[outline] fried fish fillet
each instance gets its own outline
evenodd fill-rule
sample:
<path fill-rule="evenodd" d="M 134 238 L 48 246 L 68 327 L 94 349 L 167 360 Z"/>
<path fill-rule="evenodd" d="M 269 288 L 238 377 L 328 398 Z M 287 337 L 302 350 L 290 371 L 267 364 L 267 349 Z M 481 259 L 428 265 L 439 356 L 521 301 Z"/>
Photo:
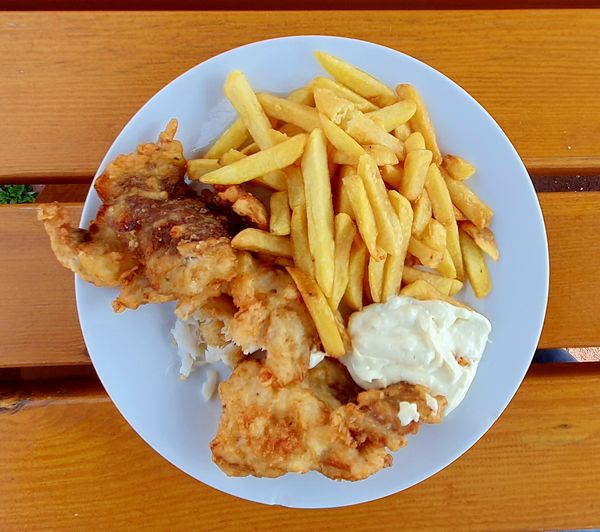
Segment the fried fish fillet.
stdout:
<path fill-rule="evenodd" d="M 223 412 L 217 433 L 211 444 L 214 462 L 229 476 L 277 477 L 289 472 L 302 473 L 314 470 L 336 480 L 358 480 L 363 479 L 392 464 L 392 458 L 386 449 L 395 450 L 406 444 L 407 435 L 416 433 L 421 422 L 437 423 L 441 421 L 446 403 L 445 397 L 436 396 L 438 407 L 434 412 L 425 399 L 428 388 L 401 383 L 380 390 L 360 391 L 343 366 L 335 360 L 326 359 L 307 374 L 304 380 L 296 384 L 280 387 L 273 384 L 269 370 L 261 361 L 245 360 L 238 365 L 229 379 L 220 385 L 219 393 L 223 406 Z M 398 417 L 400 400 L 416 403 L 420 419 L 402 427 Z"/>

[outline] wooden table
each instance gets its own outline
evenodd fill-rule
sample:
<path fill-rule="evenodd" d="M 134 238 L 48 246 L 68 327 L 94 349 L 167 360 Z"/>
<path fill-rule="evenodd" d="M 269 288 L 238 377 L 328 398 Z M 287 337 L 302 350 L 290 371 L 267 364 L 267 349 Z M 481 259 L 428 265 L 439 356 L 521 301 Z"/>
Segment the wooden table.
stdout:
<path fill-rule="evenodd" d="M 0 183 L 50 183 L 49 192 L 60 199 L 81 198 L 81 188 L 65 189 L 57 184 L 79 183 L 86 188 L 104 152 L 129 118 L 154 92 L 188 68 L 227 49 L 256 40 L 289 34 L 334 34 L 370 40 L 401 50 L 434 66 L 464 87 L 491 112 L 519 150 L 538 190 L 565 190 L 539 193 L 548 231 L 551 262 L 550 298 L 541 347 L 600 346 L 600 192 L 594 192 L 600 172 L 600 11 L 547 10 L 543 11 L 233 12 L 146 12 L 0 13 Z M 155 529 L 249 530 L 362 529 L 552 529 L 600 526 L 600 363 L 532 366 L 519 392 L 497 423 L 470 451 L 438 475 L 402 493 L 371 503 L 336 510 L 304 511 L 257 505 L 225 495 L 187 477 L 150 449 L 122 419 L 93 375 L 76 319 L 72 275 L 55 263 L 32 206 L 1 206 L 0 211 L 1 276 L 0 291 L 0 501 L 2 530 L 148 527 Z M 82 203 L 72 203 L 69 209 L 78 217 Z"/>

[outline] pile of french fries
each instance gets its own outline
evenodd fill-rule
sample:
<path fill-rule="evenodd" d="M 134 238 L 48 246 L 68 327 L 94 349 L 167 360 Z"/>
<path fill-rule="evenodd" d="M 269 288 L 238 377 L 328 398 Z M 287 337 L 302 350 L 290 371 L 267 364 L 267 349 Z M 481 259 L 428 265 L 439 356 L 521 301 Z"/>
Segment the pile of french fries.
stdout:
<path fill-rule="evenodd" d="M 441 154 L 427 108 L 414 86 L 400 83 L 394 91 L 370 75 L 331 55 L 316 51 L 317 60 L 333 78 L 319 77 L 283 98 L 266 93 L 255 93 L 243 72 L 233 71 L 228 77 L 223 90 L 240 117 L 219 137 L 202 159 L 188 161 L 188 178 L 212 185 L 256 184 L 271 190 L 269 232 L 249 227 L 233 237 L 232 247 L 276 257 L 293 278 L 314 321 L 327 354 L 338 358 L 349 348 L 343 317 L 371 302 L 379 303 L 399 294 L 423 300 L 436 299 L 463 305 L 451 297 L 461 290 L 467 277 L 477 297 L 484 298 L 493 287 L 483 253 L 498 261 L 499 253 L 490 224 L 494 212 L 465 184 L 477 169 L 461 157 Z"/>

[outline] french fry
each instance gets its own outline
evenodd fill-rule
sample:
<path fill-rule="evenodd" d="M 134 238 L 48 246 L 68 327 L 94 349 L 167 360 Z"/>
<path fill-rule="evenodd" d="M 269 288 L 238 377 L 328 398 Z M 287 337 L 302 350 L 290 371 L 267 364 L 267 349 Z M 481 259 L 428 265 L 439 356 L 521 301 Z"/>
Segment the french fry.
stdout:
<path fill-rule="evenodd" d="M 457 274 L 455 265 L 451 256 L 448 249 L 444 249 L 444 253 L 441 261 L 436 269 L 440 274 L 451 279 L 455 279 Z"/>
<path fill-rule="evenodd" d="M 416 103 L 417 107 L 416 111 L 409 123 L 413 131 L 417 131 L 421 132 L 425 140 L 426 148 L 432 152 L 434 161 L 439 165 L 442 161 L 441 153 L 438 146 L 435 133 L 428 111 L 422 98 L 414 86 L 407 84 L 401 84 L 396 87 L 396 93 L 401 100 L 406 99 L 412 100 Z"/>
<path fill-rule="evenodd" d="M 388 147 L 396 154 L 399 160 L 404 160 L 404 147 L 402 142 L 374 122 L 358 111 L 353 111 L 342 126 L 347 133 L 362 145 L 377 144 Z"/>
<path fill-rule="evenodd" d="M 487 254 L 496 262 L 499 258 L 499 252 L 493 232 L 488 228 L 479 229 L 472 223 L 467 221 L 460 224 L 460 229 L 470 236 L 478 247 Z"/>
<path fill-rule="evenodd" d="M 242 159 L 248 157 L 240 151 L 236 149 L 231 149 L 221 155 L 218 161 L 221 166 L 225 166 Z"/>
<path fill-rule="evenodd" d="M 293 124 L 309 132 L 320 126 L 319 116 L 316 109 L 291 100 L 282 99 L 267 93 L 261 93 L 256 96 L 268 116 Z"/>
<path fill-rule="evenodd" d="M 381 174 L 384 181 L 390 186 L 397 189 L 401 186 L 403 175 L 403 168 L 398 165 L 384 165 L 381 169 Z"/>
<path fill-rule="evenodd" d="M 423 232 L 420 238 L 423 243 L 436 250 L 443 252 L 446 248 L 446 241 L 447 239 L 445 227 L 438 221 L 432 218 Z"/>
<path fill-rule="evenodd" d="M 465 277 L 463 257 L 459 240 L 458 227 L 456 222 L 451 223 L 453 224 L 446 225 L 446 236 L 447 248 L 455 266 L 456 274 L 456 278 L 461 281 L 463 281 Z"/>
<path fill-rule="evenodd" d="M 332 197 L 330 178 L 328 168 L 326 139 L 322 130 L 317 128 L 310 133 L 302 159 L 301 164 L 307 206 L 308 226 L 315 229 L 309 233 L 309 242 L 315 265 L 315 273 L 316 279 L 326 297 L 330 298 L 332 294 L 334 274 L 332 266 L 334 262 L 334 227 Z"/>
<path fill-rule="evenodd" d="M 349 264 L 351 247 L 356 234 L 356 228 L 351 218 L 347 214 L 339 213 L 335 217 L 334 223 L 335 229 L 335 250 L 334 279 L 332 296 L 329 300 L 331 308 L 335 311 L 338 307 L 347 287 L 349 278 Z"/>
<path fill-rule="evenodd" d="M 204 157 L 208 159 L 216 158 L 216 159 L 220 158 L 223 154 L 232 149 L 238 149 L 250 136 L 249 132 L 241 118 L 238 118 L 232 123 L 214 143 L 210 149 L 206 153 Z"/>
<path fill-rule="evenodd" d="M 432 159 L 432 152 L 428 150 L 415 150 L 407 153 L 404 165 L 404 175 L 400 191 L 405 197 L 411 201 L 417 200 L 422 193 L 427 175 L 428 169 Z"/>
<path fill-rule="evenodd" d="M 453 205 L 447 187 L 438 167 L 434 162 L 429 167 L 426 178 L 425 187 L 431 201 L 432 212 L 434 217 L 440 222 L 445 225 L 456 224 Z"/>
<path fill-rule="evenodd" d="M 432 214 L 432 205 L 427 191 L 424 191 L 414 204 L 414 213 L 412 227 L 412 234 L 418 237 L 420 237 L 431 220 Z"/>
<path fill-rule="evenodd" d="M 376 261 L 371 255 L 368 262 L 368 281 L 371 298 L 374 303 L 378 303 L 382 302 L 382 293 L 386 260 Z"/>
<path fill-rule="evenodd" d="M 308 232 L 306 206 L 302 204 L 294 207 L 291 218 L 291 234 L 290 238 L 294 262 L 295 266 L 306 274 L 314 278 L 314 262 L 311 255 L 308 238 Z"/>
<path fill-rule="evenodd" d="M 311 107 L 315 106 L 313 91 L 307 87 L 302 87 L 293 91 L 288 94 L 287 99 L 294 102 Z"/>
<path fill-rule="evenodd" d="M 402 279 L 408 244 L 410 240 L 413 212 L 410 202 L 396 191 L 389 191 L 388 195 L 393 208 L 398 217 L 400 224 L 402 236 L 402 246 L 399 255 L 388 255 L 385 262 L 385 267 L 383 277 L 383 283 L 381 300 L 385 302 L 391 297 L 398 294 L 400 289 Z"/>
<path fill-rule="evenodd" d="M 275 235 L 263 230 L 252 228 L 246 228 L 235 235 L 231 242 L 231 246 L 236 249 L 257 252 L 275 256 L 292 257 L 292 251 L 289 237 Z"/>
<path fill-rule="evenodd" d="M 337 125 L 344 123 L 350 115 L 355 110 L 354 103 L 339 96 L 332 91 L 318 88 L 314 90 L 315 103 L 318 111 L 324 115 L 332 122 Z"/>
<path fill-rule="evenodd" d="M 316 58 L 326 71 L 330 74 L 339 82 L 365 98 L 375 103 L 379 106 L 387 106 L 396 102 L 397 98 L 391 89 L 377 79 L 340 59 L 326 53 L 317 51 L 315 54 Z"/>
<path fill-rule="evenodd" d="M 452 201 L 464 215 L 480 229 L 489 226 L 493 215 L 492 209 L 487 205 L 468 187 L 461 181 L 456 180 L 446 176 L 444 176 L 447 187 Z"/>
<path fill-rule="evenodd" d="M 349 197 L 359 232 L 371 256 L 377 260 L 383 260 L 385 257 L 385 251 L 378 247 L 377 243 L 378 235 L 378 231 L 373 210 L 368 198 L 367 192 L 361 178 L 357 175 L 350 175 L 343 178 L 343 185 Z"/>
<path fill-rule="evenodd" d="M 251 155 L 259 152 L 261 150 L 256 142 L 253 142 L 240 149 L 241 153 L 245 155 Z"/>
<path fill-rule="evenodd" d="M 234 70 L 228 76 L 224 85 L 224 93 L 238 113 L 243 123 L 258 146 L 263 150 L 274 146 L 270 132 L 272 128 L 270 123 L 249 82 L 244 74 L 238 70 Z"/>
<path fill-rule="evenodd" d="M 423 135 L 419 132 L 415 132 L 410 134 L 404 142 L 404 145 L 406 153 L 417 150 L 425 150 L 426 148 L 425 141 Z"/>
<path fill-rule="evenodd" d="M 468 219 L 467 218 L 454 204 L 453 206 L 453 210 L 456 221 L 465 221 Z"/>
<path fill-rule="evenodd" d="M 463 286 L 463 282 L 460 281 L 456 279 L 453 279 L 452 282 L 452 287 L 451 287 L 449 295 L 453 296 L 462 290 Z"/>
<path fill-rule="evenodd" d="M 452 292 L 456 287 L 454 284 L 454 279 L 449 278 L 409 266 L 405 266 L 403 272 L 402 280 L 407 284 L 413 283 L 418 280 L 422 280 L 426 281 L 437 289 L 437 290 L 446 295 L 453 295 Z M 460 287 L 462 288 L 462 284 L 458 280 L 457 283 L 460 283 Z"/>
<path fill-rule="evenodd" d="M 461 157 L 453 155 L 446 155 L 443 159 L 442 165 L 451 177 L 458 180 L 464 180 L 470 178 L 475 172 L 477 168 Z"/>
<path fill-rule="evenodd" d="M 377 206 L 373 210 L 377 227 L 378 236 L 377 239 L 378 246 L 388 253 L 394 255 L 400 254 L 402 246 L 402 235 L 399 220 L 390 202 L 386 188 L 377 166 L 371 156 L 367 155 L 362 155 L 359 161 L 358 168 L 358 174 L 364 185 L 371 206 Z"/>
<path fill-rule="evenodd" d="M 430 247 L 414 237 L 409 240 L 408 252 L 417 258 L 425 266 L 435 268 L 439 265 L 443 257 L 443 252 Z"/>
<path fill-rule="evenodd" d="M 299 167 L 295 166 L 291 166 L 283 170 L 287 181 L 287 188 L 289 205 L 292 210 L 301 205 L 305 205 L 304 185 L 302 175 Z"/>
<path fill-rule="evenodd" d="M 343 298 L 344 303 L 352 310 L 360 310 L 363 306 L 363 282 L 367 261 L 368 251 L 361 239 L 356 239 L 352 245 L 350 253 L 348 273 L 348 283 Z"/>
<path fill-rule="evenodd" d="M 337 161 L 335 158 L 335 151 L 333 159 L 338 164 L 357 164 L 359 157 L 365 153 L 365 149 L 341 128 L 335 124 L 324 114 L 320 112 L 320 118 L 323 129 L 328 141 L 351 162 L 347 162 Z"/>
<path fill-rule="evenodd" d="M 410 136 L 411 132 L 411 131 L 410 127 L 408 123 L 405 123 L 400 125 L 394 129 L 394 136 L 403 142 Z"/>
<path fill-rule="evenodd" d="M 441 292 L 425 280 L 419 279 L 410 284 L 409 284 L 402 288 L 400 294 L 420 300 L 440 300 L 451 304 L 455 306 L 472 310 L 469 306 L 464 304 Z"/>
<path fill-rule="evenodd" d="M 187 169 L 188 167 L 188 174 L 192 174 L 189 179 L 198 179 L 202 176 L 210 172 L 217 170 L 222 167 L 217 159 L 192 159 L 188 161 Z"/>
<path fill-rule="evenodd" d="M 294 124 L 289 123 L 285 123 L 277 130 L 280 132 L 288 136 L 288 137 L 292 137 L 298 134 L 302 134 L 305 133 L 305 130 Z"/>
<path fill-rule="evenodd" d="M 363 149 L 363 154 L 366 153 L 373 158 L 377 166 L 392 165 L 398 164 L 398 158 L 389 148 L 379 145 L 367 145 L 362 147 Z M 360 157 L 351 157 L 342 151 L 334 150 L 332 156 L 333 161 L 337 164 L 348 165 L 357 165 Z"/>
<path fill-rule="evenodd" d="M 317 77 L 312 80 L 308 87 L 314 90 L 318 88 L 326 89 L 331 91 L 336 95 L 353 103 L 355 108 L 363 112 L 368 112 L 376 110 L 378 107 L 369 101 L 348 88 L 329 78 L 321 77 Z"/>
<path fill-rule="evenodd" d="M 198 180 L 210 184 L 220 184 L 225 185 L 240 184 L 264 175 L 275 170 L 282 169 L 294 163 L 302 154 L 306 141 L 306 135 L 299 135 L 286 141 L 233 163 L 202 175 L 196 177 L 188 162 L 188 176 L 193 180 Z"/>
<path fill-rule="evenodd" d="M 347 187 L 344 183 L 344 178 L 343 171 L 341 171 L 340 176 L 338 180 L 337 192 L 334 199 L 335 203 L 335 211 L 339 213 L 344 213 L 354 220 L 355 218 L 351 203 L 350 198 L 347 191 Z M 347 168 L 354 170 L 354 174 L 356 173 L 356 169 L 348 166 L 343 166 L 342 169 Z"/>
<path fill-rule="evenodd" d="M 285 236 L 290 234 L 290 220 L 291 216 L 288 201 L 288 194 L 284 191 L 278 191 L 270 195 L 270 208 L 269 229 L 271 233 L 281 236 Z"/>
<path fill-rule="evenodd" d="M 294 281 L 315 324 L 324 349 L 329 356 L 335 357 L 339 357 L 345 354 L 346 349 L 333 312 L 328 303 L 326 298 L 319 285 L 309 276 L 298 269 L 288 267 L 287 270 Z"/>
<path fill-rule="evenodd" d="M 411 100 L 404 100 L 371 112 L 367 113 L 366 116 L 377 123 L 387 131 L 389 132 L 406 123 L 412 118 L 416 110 L 416 104 Z"/>
<path fill-rule="evenodd" d="M 480 298 L 486 297 L 491 290 L 492 286 L 491 278 L 482 252 L 472 239 L 463 231 L 459 229 L 459 237 L 466 273 L 476 296 Z"/>
<path fill-rule="evenodd" d="M 287 190 L 286 176 L 283 170 L 274 170 L 262 176 L 255 178 L 255 182 L 276 191 L 283 191 Z"/>

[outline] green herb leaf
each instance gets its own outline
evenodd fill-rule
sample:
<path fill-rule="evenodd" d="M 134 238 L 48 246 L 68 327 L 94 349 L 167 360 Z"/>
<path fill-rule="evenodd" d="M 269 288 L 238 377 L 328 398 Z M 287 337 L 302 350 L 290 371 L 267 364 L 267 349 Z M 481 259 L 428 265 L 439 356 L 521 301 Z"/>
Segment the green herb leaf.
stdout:
<path fill-rule="evenodd" d="M 37 192 L 34 192 L 31 185 L 0 185 L 0 204 L 11 204 L 30 203 L 34 202 L 37 196 Z"/>

